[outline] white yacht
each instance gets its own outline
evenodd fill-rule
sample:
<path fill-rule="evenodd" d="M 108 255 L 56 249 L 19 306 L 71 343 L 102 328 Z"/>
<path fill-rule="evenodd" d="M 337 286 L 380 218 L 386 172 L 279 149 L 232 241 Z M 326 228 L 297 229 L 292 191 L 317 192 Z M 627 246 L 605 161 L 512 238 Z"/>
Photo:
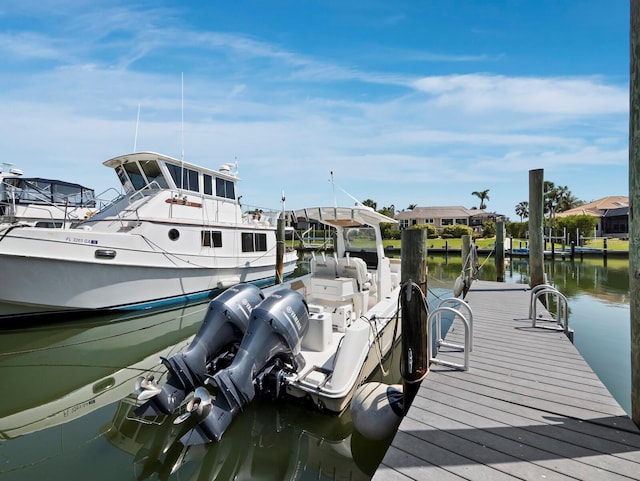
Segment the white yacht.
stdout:
<path fill-rule="evenodd" d="M 261 286 L 272 284 L 276 275 L 276 228 L 278 212 L 269 213 L 257 208 L 245 213 L 236 193 L 237 178 L 230 163 L 216 171 L 152 152 L 138 152 L 106 160 L 103 164 L 114 170 L 125 192 L 90 217 L 69 227 L 54 229 L 14 224 L 0 230 L 0 263 L 3 279 L 0 285 L 0 316 L 61 311 L 116 309 L 144 309 L 208 297 L 220 290 L 241 282 L 249 282 Z M 284 252 L 280 266 L 283 278 L 292 273 L 297 262 L 297 253 L 292 249 Z"/>

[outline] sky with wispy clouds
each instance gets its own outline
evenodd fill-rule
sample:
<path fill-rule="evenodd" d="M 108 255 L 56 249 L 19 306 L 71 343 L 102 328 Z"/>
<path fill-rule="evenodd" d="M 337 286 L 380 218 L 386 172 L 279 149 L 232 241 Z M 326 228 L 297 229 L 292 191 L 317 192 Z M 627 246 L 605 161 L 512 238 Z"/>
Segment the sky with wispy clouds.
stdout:
<path fill-rule="evenodd" d="M 134 150 L 151 150 L 212 168 L 237 160 L 244 204 L 277 208 L 284 190 L 287 208 L 353 203 L 352 198 L 374 200 L 379 208 L 445 205 L 477 206 L 480 200 L 470 193 L 489 189 L 488 209 L 517 220 L 514 205 L 527 200 L 529 170 L 544 169 L 545 179 L 568 187 L 575 196 L 586 202 L 610 195 L 628 195 L 629 4 L 622 0 L 380 0 L 236 1 L 2 0 L 0 8 L 0 162 L 12 163 L 30 176 L 56 178 L 84 184 L 100 192 L 119 185 L 114 173 L 101 162 Z"/>

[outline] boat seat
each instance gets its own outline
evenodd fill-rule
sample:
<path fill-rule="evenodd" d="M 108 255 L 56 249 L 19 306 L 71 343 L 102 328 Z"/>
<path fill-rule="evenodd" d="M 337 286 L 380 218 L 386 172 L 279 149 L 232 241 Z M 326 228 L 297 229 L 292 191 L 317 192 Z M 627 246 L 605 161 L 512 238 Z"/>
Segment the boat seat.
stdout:
<path fill-rule="evenodd" d="M 366 262 L 362 259 L 356 257 L 352 258 L 348 256 L 343 258 L 337 259 L 337 269 L 338 277 L 351 278 L 356 280 L 357 288 L 358 292 L 366 291 L 371 288 L 371 277 L 367 270 Z"/>
<path fill-rule="evenodd" d="M 310 265 L 310 271 L 315 277 L 329 279 L 334 279 L 338 277 L 337 265 L 335 257 L 327 256 L 323 252 L 321 258 L 317 258 L 315 254 L 312 254 Z"/>

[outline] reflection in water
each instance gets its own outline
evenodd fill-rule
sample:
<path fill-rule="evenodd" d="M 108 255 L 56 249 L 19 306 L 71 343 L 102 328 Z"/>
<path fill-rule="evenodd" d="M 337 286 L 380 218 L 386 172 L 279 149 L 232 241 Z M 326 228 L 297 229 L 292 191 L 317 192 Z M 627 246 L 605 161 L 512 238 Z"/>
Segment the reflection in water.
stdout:
<path fill-rule="evenodd" d="M 106 437 L 115 446 L 131 454 L 133 458 L 138 480 L 148 479 L 154 476 L 161 480 L 169 479 L 172 474 L 179 472 L 190 479 L 223 480 L 258 480 L 332 479 L 369 480 L 384 450 L 378 449 L 378 457 L 372 449 L 373 445 L 355 434 L 348 411 L 341 416 L 332 416 L 289 405 L 259 401 L 249 405 L 230 427 L 220 442 L 186 447 L 178 441 L 191 426 L 173 424 L 173 415 L 155 423 L 143 423 L 132 413 L 135 401 L 121 400 L 113 422 L 105 426 Z"/>

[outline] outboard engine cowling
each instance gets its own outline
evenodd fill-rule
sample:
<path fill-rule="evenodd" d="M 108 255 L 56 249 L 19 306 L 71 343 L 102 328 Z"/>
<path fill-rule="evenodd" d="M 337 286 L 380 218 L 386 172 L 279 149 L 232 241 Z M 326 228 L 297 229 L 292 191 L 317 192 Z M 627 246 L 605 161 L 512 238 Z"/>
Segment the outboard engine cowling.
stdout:
<path fill-rule="evenodd" d="M 148 401 L 135 410 L 138 416 L 166 414 L 172 413 L 185 398 L 187 393 L 204 384 L 210 369 L 210 363 L 232 345 L 240 342 L 246 330 L 252 311 L 265 297 L 259 288 L 252 284 L 239 284 L 226 290 L 211 301 L 200 329 L 187 349 L 168 358 L 160 358 L 169 373 L 168 382 L 161 388 L 156 385 L 145 389 L 145 380 L 139 380 L 136 387 L 139 393 L 138 399 Z"/>
<path fill-rule="evenodd" d="M 271 360 L 282 359 L 297 370 L 304 366 L 304 361 L 300 353 L 301 341 L 309 326 L 308 307 L 303 297 L 294 290 L 284 289 L 272 294 L 254 309 L 246 331 L 234 360 L 230 366 L 215 373 L 210 378 L 217 390 L 215 401 L 208 407 L 206 417 L 198 416 L 199 423 L 180 439 L 184 445 L 202 444 L 210 441 L 219 441 L 235 415 L 255 398 L 255 379 Z"/>

